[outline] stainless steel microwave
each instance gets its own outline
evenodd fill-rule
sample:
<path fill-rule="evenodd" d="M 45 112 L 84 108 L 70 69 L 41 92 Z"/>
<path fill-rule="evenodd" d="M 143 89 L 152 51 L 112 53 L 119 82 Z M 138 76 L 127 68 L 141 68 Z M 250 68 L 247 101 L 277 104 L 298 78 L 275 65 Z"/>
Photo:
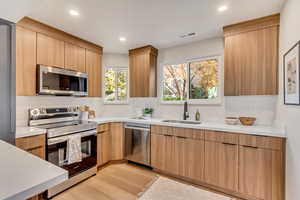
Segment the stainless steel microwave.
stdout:
<path fill-rule="evenodd" d="M 38 65 L 37 70 L 37 93 L 41 95 L 47 95 L 68 96 L 88 96 L 88 74 L 59 68 L 40 65 Z"/>

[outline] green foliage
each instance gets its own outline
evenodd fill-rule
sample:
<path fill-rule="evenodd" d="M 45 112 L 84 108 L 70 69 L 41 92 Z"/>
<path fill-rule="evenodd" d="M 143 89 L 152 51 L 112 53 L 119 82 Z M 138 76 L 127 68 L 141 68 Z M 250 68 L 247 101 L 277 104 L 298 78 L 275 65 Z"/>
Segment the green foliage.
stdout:
<path fill-rule="evenodd" d="M 143 114 L 153 114 L 154 110 L 153 108 L 144 108 L 143 110 Z"/>

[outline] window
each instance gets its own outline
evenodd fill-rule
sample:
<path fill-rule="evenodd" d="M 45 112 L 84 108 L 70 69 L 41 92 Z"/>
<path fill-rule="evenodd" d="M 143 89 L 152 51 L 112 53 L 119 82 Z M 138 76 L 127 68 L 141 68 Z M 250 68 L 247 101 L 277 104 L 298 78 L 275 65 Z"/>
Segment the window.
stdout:
<path fill-rule="evenodd" d="M 169 65 L 164 65 L 163 67 L 162 100 L 169 103 L 176 102 L 188 101 L 196 103 L 219 103 L 220 97 L 220 61 L 219 57 L 214 57 L 212 58 L 200 59 L 187 62 L 181 64 Z"/>
<path fill-rule="evenodd" d="M 104 90 L 105 92 L 104 97 L 104 101 L 108 103 L 127 103 L 128 99 L 128 68 L 126 67 L 107 67 L 105 68 L 104 79 Z"/>

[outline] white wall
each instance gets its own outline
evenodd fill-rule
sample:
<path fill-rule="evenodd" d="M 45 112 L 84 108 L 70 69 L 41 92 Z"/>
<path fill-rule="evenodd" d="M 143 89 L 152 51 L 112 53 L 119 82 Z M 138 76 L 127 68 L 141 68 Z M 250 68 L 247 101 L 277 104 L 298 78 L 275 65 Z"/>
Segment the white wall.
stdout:
<path fill-rule="evenodd" d="M 272 124 L 275 117 L 275 112 L 277 100 L 276 96 L 245 96 L 241 97 L 224 97 L 221 105 L 190 105 L 190 115 L 193 119 L 197 109 L 200 110 L 202 120 L 207 121 L 222 121 L 227 116 L 252 116 L 257 117 L 257 124 Z M 158 79 L 160 79 L 162 65 L 167 63 L 170 64 L 184 61 L 188 59 L 194 59 L 203 57 L 218 56 L 224 56 L 224 45 L 223 38 L 215 38 L 193 43 L 186 45 L 168 48 L 159 50 L 158 63 Z M 178 119 L 182 117 L 183 110 L 183 105 L 170 105 L 158 104 L 159 114 L 161 117 L 166 118 L 172 116 Z M 223 69 L 221 69 L 222 77 L 221 83 L 223 84 Z M 223 87 L 221 92 L 223 95 Z"/>
<path fill-rule="evenodd" d="M 278 121 L 286 125 L 287 137 L 287 141 L 286 164 L 287 162 L 286 171 L 286 200 L 300 200 L 300 155 L 300 132 L 299 134 L 300 126 L 299 122 L 300 116 L 300 106 L 288 106 L 283 104 L 283 56 L 296 42 L 300 40 L 300 25 L 299 21 L 300 17 L 300 0 L 287 0 L 281 14 L 280 41 L 280 64 L 279 69 L 280 89 L 280 93 L 278 101 L 277 118 Z"/>
<path fill-rule="evenodd" d="M 83 98 L 38 96 L 36 97 L 17 97 L 17 124 L 22 125 L 26 124 L 28 115 L 27 112 L 28 108 L 46 106 L 83 105 L 90 105 L 96 112 L 97 117 L 133 117 L 138 115 L 144 106 L 150 106 L 154 108 L 154 117 L 172 119 L 182 119 L 183 111 L 183 105 L 171 105 L 161 104 L 159 98 L 134 98 L 129 100 L 129 104 L 125 105 L 111 105 L 103 104 L 103 98 Z M 201 119 L 204 121 L 218 121 L 223 122 L 225 116 L 253 116 L 258 118 L 257 123 L 260 124 L 271 124 L 274 120 L 277 97 L 275 96 L 246 96 L 242 97 L 225 97 L 220 105 L 190 105 L 189 111 L 192 120 L 194 118 L 196 110 L 199 109 L 201 114 Z M 224 51 L 222 38 L 216 38 L 185 45 L 159 50 L 158 65 L 158 77 L 160 77 L 161 67 L 161 63 L 171 63 L 188 59 L 210 56 L 223 55 L 223 51 Z M 128 54 L 103 54 L 103 67 L 108 66 L 128 66 L 129 64 Z"/>

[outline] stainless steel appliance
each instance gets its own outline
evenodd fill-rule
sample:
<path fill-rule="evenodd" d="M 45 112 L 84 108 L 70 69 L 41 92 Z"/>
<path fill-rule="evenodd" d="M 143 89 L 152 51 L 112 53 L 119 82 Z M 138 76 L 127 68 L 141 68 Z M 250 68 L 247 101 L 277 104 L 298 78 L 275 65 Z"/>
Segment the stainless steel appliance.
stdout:
<path fill-rule="evenodd" d="M 145 165 L 150 166 L 150 125 L 148 124 L 130 123 L 126 123 L 125 126 L 125 155 L 127 160 L 131 161 Z"/>
<path fill-rule="evenodd" d="M 88 96 L 88 74 L 84 73 L 53 67 L 38 65 L 37 76 L 37 93 L 44 95 L 49 95 L 82 96 Z"/>
<path fill-rule="evenodd" d="M 97 154 L 97 123 L 79 120 L 79 107 L 69 107 L 67 108 L 37 108 L 29 110 L 29 126 L 43 128 L 47 130 L 47 141 L 46 160 L 69 171 L 69 178 L 67 181 L 48 190 L 48 198 L 49 198 L 61 192 L 75 184 L 95 174 L 96 174 Z M 81 136 L 81 145 L 82 161 L 70 164 L 68 164 L 67 147 L 68 137 L 71 135 L 77 135 Z"/>
<path fill-rule="evenodd" d="M 0 19 L 0 94 L 1 92 L 0 99 L 0 139 L 10 143 L 14 144 L 15 138 L 15 110 L 16 108 L 15 101 L 16 96 L 15 91 L 16 78 L 15 77 L 15 59 L 16 61 L 15 54 L 15 24 L 5 20 Z"/>

